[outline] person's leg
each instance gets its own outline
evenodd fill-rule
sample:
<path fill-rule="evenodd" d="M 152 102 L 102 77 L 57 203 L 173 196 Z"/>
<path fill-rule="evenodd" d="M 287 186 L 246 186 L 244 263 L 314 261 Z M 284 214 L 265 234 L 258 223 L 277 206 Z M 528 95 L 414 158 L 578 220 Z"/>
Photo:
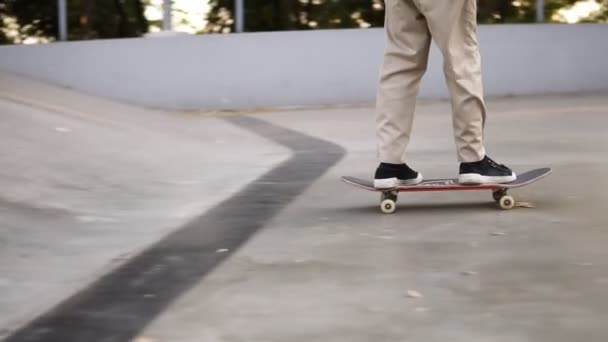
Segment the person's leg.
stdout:
<path fill-rule="evenodd" d="M 415 5 L 413 0 L 385 0 L 385 31 L 386 42 L 383 65 L 381 67 L 377 93 L 376 116 L 377 155 L 380 163 L 375 175 L 375 186 L 379 188 L 388 188 L 403 184 L 418 184 L 422 179 L 420 174 L 410 169 L 405 163 L 405 152 L 409 141 L 413 120 L 416 100 L 419 90 L 420 81 L 426 70 L 431 37 L 425 19 Z"/>
<path fill-rule="evenodd" d="M 508 182 L 515 179 L 515 175 L 506 166 L 497 164 L 487 157 L 484 145 L 484 130 L 486 118 L 486 107 L 484 101 L 480 55 L 477 37 L 477 5 L 476 0 L 453 0 L 447 1 L 425 0 L 416 0 L 422 13 L 426 16 L 429 28 L 434 40 L 442 53 L 444 62 L 444 72 L 451 99 L 453 118 L 454 137 L 457 150 L 457 156 L 460 163 L 460 182 L 467 183 Z"/>

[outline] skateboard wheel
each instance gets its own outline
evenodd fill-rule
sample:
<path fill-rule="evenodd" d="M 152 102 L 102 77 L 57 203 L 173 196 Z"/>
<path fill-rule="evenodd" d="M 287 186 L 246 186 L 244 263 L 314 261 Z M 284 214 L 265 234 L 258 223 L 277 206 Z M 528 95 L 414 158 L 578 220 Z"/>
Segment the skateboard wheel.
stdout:
<path fill-rule="evenodd" d="M 515 206 L 515 201 L 513 197 L 511 196 L 504 196 L 500 198 L 499 203 L 499 204 L 501 208 L 506 210 L 511 209 Z"/>
<path fill-rule="evenodd" d="M 382 212 L 386 214 L 390 214 L 394 212 L 396 208 L 396 202 L 390 199 L 386 199 L 382 201 L 380 205 Z"/>

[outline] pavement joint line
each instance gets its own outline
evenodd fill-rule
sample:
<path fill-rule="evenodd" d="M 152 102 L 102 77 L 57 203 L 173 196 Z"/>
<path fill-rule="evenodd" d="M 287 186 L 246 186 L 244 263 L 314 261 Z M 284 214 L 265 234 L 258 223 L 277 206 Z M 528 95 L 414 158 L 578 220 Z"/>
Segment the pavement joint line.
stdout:
<path fill-rule="evenodd" d="M 85 115 L 80 112 L 74 110 L 64 106 L 53 105 L 35 100 L 29 97 L 24 97 L 11 93 L 0 91 L 0 99 L 1 99 L 18 104 L 30 107 L 44 110 L 52 112 L 56 114 L 65 115 L 80 120 L 118 127 L 124 127 L 124 125 L 106 119 L 102 119 L 91 115 Z"/>

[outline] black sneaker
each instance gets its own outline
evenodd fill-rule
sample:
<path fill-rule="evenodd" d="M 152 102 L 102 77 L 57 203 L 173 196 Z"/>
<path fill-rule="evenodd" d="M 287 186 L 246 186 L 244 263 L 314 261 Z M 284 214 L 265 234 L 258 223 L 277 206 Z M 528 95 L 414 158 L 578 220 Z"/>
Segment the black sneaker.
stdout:
<path fill-rule="evenodd" d="M 378 189 L 384 189 L 393 188 L 402 185 L 415 185 L 420 183 L 423 179 L 421 174 L 411 169 L 405 164 L 395 164 L 381 163 L 376 170 L 374 180 L 374 187 Z"/>
<path fill-rule="evenodd" d="M 504 165 L 497 163 L 488 157 L 486 156 L 482 160 L 477 162 L 463 163 L 460 164 L 459 179 L 459 184 L 486 184 L 507 183 L 516 180 L 516 174 L 510 169 Z"/>

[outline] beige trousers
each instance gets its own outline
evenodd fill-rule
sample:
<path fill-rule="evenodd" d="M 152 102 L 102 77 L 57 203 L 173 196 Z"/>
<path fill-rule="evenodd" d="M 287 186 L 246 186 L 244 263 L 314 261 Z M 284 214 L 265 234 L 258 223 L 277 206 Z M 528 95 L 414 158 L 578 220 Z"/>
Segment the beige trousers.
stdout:
<path fill-rule="evenodd" d="M 420 82 L 426 70 L 431 38 L 435 41 L 443 56 L 443 68 L 451 99 L 452 117 L 453 128 L 458 160 L 463 163 L 481 160 L 484 156 L 483 134 L 486 112 L 483 94 L 480 59 L 477 39 L 476 0 L 385 0 L 386 10 L 385 23 L 386 45 L 378 84 L 376 118 L 378 145 L 378 157 L 382 163 L 405 163 L 405 152 L 409 141 Z"/>

